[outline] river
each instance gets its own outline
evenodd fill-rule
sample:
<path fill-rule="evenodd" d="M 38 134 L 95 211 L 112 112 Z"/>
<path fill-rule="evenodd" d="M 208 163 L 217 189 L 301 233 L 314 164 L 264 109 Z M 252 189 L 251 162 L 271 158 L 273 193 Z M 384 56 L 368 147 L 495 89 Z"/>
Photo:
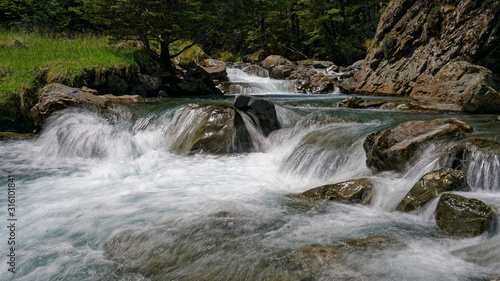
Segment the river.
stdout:
<path fill-rule="evenodd" d="M 289 91 L 289 82 L 249 76 L 237 69 L 229 69 L 232 93 L 220 98 L 152 100 L 146 103 L 116 106 L 114 118 L 81 109 L 66 109 L 51 116 L 37 139 L 0 141 L 0 176 L 3 186 L 0 199 L 2 223 L 8 226 L 7 201 L 8 174 L 14 176 L 16 185 L 15 274 L 9 272 L 9 229 L 3 225 L 0 232 L 0 280 L 344 280 L 491 280 L 500 276 L 500 236 L 497 230 L 472 238 L 454 238 L 440 235 L 434 217 L 435 200 L 424 211 L 408 214 L 394 211 L 395 207 L 422 175 L 441 167 L 437 154 L 430 148 L 409 171 L 404 173 L 388 172 L 374 174 L 366 166 L 362 144 L 368 134 L 410 120 L 427 120 L 445 117 L 455 117 L 470 124 L 477 134 L 500 142 L 500 124 L 493 115 L 473 115 L 342 109 L 335 105 L 346 96 L 337 91 L 328 95 L 301 95 Z M 190 104 L 232 103 L 235 94 L 246 93 L 268 98 L 276 104 L 279 121 L 283 128 L 267 137 L 254 136 L 258 145 L 254 152 L 220 156 L 173 151 L 193 124 L 173 122 L 178 113 Z M 318 186 L 366 176 L 374 182 L 375 194 L 371 204 L 365 206 L 326 202 L 315 204 L 300 201 L 290 196 Z M 467 180 L 473 191 L 462 195 L 480 199 L 500 210 L 500 155 L 478 151 L 467 156 Z M 368 237 L 379 237 L 385 246 L 355 246 Z M 354 121 L 324 122 L 329 119 Z"/>

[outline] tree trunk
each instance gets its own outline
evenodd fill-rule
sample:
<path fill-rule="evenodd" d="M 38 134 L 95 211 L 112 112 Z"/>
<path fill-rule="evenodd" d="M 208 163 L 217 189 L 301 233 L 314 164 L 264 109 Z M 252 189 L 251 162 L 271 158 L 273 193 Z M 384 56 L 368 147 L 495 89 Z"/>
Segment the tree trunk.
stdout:
<path fill-rule="evenodd" d="M 174 70 L 174 68 L 170 59 L 169 43 L 168 36 L 162 37 L 162 38 L 160 42 L 160 66 L 162 70 L 169 72 Z"/>

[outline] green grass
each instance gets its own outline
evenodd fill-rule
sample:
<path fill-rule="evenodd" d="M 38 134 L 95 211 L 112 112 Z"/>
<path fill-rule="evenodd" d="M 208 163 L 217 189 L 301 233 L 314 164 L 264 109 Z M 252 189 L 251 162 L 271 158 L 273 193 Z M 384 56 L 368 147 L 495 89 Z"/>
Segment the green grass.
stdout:
<path fill-rule="evenodd" d="M 132 72 L 138 72 L 138 65 L 134 59 L 134 49 L 125 47 L 116 50 L 114 45 L 110 45 L 108 38 L 101 36 L 82 35 L 70 39 L 55 35 L 43 36 L 39 34 L 30 34 L 22 32 L 0 31 L 0 112 L 0 118 L 15 118 L 11 115 L 25 114 L 33 102 L 40 88 L 49 83 L 61 83 L 71 86 L 80 87 L 84 85 L 96 85 L 105 80 L 108 75 L 112 74 L 127 75 Z"/>

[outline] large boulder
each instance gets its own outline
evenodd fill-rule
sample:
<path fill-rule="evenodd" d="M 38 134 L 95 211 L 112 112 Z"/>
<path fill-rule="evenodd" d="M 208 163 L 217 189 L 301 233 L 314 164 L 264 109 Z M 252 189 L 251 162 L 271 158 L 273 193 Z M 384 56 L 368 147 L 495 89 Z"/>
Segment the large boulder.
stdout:
<path fill-rule="evenodd" d="M 244 126 L 244 123 L 239 113 L 229 106 L 210 106 L 206 108 L 206 112 L 209 113 L 204 125 L 200 129 L 197 133 L 198 137 L 196 141 L 191 148 L 191 152 L 201 151 L 214 154 L 224 154 L 236 152 L 242 152 L 249 148 L 247 132 Z"/>
<path fill-rule="evenodd" d="M 500 112 L 500 93 L 496 91 L 491 71 L 489 69 L 463 61 L 458 62 L 450 62 L 437 72 L 435 76 L 425 75 L 421 75 L 418 79 L 410 95 L 412 104 L 421 108 L 451 111 L 461 111 L 473 113 L 489 113 Z"/>
<path fill-rule="evenodd" d="M 260 129 L 265 136 L 269 135 L 273 131 L 280 129 L 281 127 L 278 121 L 276 112 L 275 105 L 269 100 L 247 95 L 240 95 L 235 98 L 234 105 L 239 111 L 248 115 L 256 126 Z"/>
<path fill-rule="evenodd" d="M 275 79 L 286 79 L 290 77 L 293 72 L 297 69 L 297 66 L 293 65 L 277 65 L 269 68 L 269 77 Z"/>
<path fill-rule="evenodd" d="M 266 69 L 256 65 L 251 65 L 243 69 L 243 73 L 244 72 L 250 75 L 266 78 L 269 77 L 269 71 Z"/>
<path fill-rule="evenodd" d="M 497 216 L 492 207 L 477 199 L 468 198 L 455 194 L 443 194 L 439 200 L 435 212 L 436 222 L 439 229 L 443 234 L 452 236 L 463 237 L 470 237 L 477 236 L 485 232 L 496 223 Z"/>
<path fill-rule="evenodd" d="M 373 190 L 373 185 L 370 180 L 364 178 L 359 179 L 350 180 L 334 184 L 325 185 L 308 190 L 297 196 L 300 198 L 307 198 L 317 200 L 331 200 L 343 203 L 361 203 L 364 205 L 369 203 L 371 199 Z"/>
<path fill-rule="evenodd" d="M 297 79 L 294 83 L 294 87 L 296 92 L 310 94 L 326 94 L 334 92 L 335 88 L 337 85 L 337 77 L 334 75 L 326 75 L 322 73 L 316 73 L 311 76 L 307 76 Z"/>
<path fill-rule="evenodd" d="M 259 64 L 264 68 L 269 69 L 275 66 L 280 65 L 292 65 L 293 63 L 289 60 L 282 56 L 278 55 L 271 55 L 267 57 Z"/>
<path fill-rule="evenodd" d="M 105 110 L 109 102 L 133 102 L 138 101 L 142 98 L 139 96 L 124 96 L 118 97 L 111 95 L 100 96 L 94 95 L 97 91 L 85 87 L 81 89 L 71 87 L 57 83 L 53 83 L 42 88 L 39 93 L 39 99 L 37 104 L 31 108 L 30 112 L 36 126 L 41 126 L 44 120 L 54 112 L 60 110 L 70 107 L 80 107 L 99 110 Z"/>
<path fill-rule="evenodd" d="M 434 75 L 449 62 L 466 61 L 492 69 L 494 73 L 500 73 L 500 31 L 498 19 L 500 15 L 500 10 L 495 8 L 495 0 L 478 1 L 474 0 L 450 0 L 446 1 L 424 0 L 419 1 L 411 0 L 393 0 L 388 6 L 381 17 L 371 45 L 367 52 L 366 61 L 361 71 L 356 77 L 356 94 L 396 95 L 400 96 L 410 94 L 419 76 L 424 75 Z"/>
<path fill-rule="evenodd" d="M 471 191 L 465 179 L 465 175 L 463 171 L 450 168 L 443 168 L 426 174 L 425 174 L 412 188 L 396 208 L 397 211 L 409 212 L 421 209 L 424 206 L 433 199 L 437 197 L 443 192 L 458 191 Z"/>
<path fill-rule="evenodd" d="M 413 162 L 423 147 L 433 141 L 438 140 L 451 140 L 473 131 L 472 127 L 461 121 L 454 118 L 447 119 L 443 118 L 430 121 L 411 121 L 400 124 L 391 129 L 378 131 L 367 136 L 363 145 L 367 158 L 366 162 L 368 167 L 374 171 L 382 171 L 391 170 L 402 171 L 406 170 L 407 166 Z"/>
<path fill-rule="evenodd" d="M 335 66 L 335 64 L 333 62 L 329 61 L 313 61 L 312 65 L 313 65 L 314 68 L 325 69 Z"/>
<path fill-rule="evenodd" d="M 242 152 L 248 152 L 251 148 L 248 132 L 240 114 L 232 106 L 223 104 L 217 105 L 199 105 L 196 104 L 185 107 L 174 120 L 173 129 L 170 133 L 174 135 L 170 148 L 173 152 L 181 154 L 187 154 L 201 152 L 213 154 L 224 154 Z M 192 122 L 187 128 L 185 125 L 186 121 Z"/>
<path fill-rule="evenodd" d="M 205 59 L 200 65 L 204 70 L 210 74 L 213 80 L 222 81 L 228 81 L 228 78 L 226 68 L 226 64 L 222 61 L 217 60 L 213 59 Z"/>

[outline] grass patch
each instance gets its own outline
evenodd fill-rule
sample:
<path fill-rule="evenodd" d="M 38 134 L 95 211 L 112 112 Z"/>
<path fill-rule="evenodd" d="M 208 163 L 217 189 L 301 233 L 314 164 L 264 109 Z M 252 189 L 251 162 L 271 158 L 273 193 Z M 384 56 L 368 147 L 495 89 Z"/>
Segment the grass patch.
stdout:
<path fill-rule="evenodd" d="M 69 86 L 80 87 L 84 85 L 94 85 L 104 82 L 109 74 L 128 75 L 139 70 L 138 65 L 134 59 L 135 48 L 123 48 L 115 49 L 114 45 L 110 47 L 108 37 L 85 35 L 68 38 L 55 35 L 45 35 L 6 31 L 0 30 L 0 122 L 7 118 L 12 120 L 23 115 L 27 115 L 30 108 L 36 100 L 39 89 L 49 83 L 62 83 Z"/>

